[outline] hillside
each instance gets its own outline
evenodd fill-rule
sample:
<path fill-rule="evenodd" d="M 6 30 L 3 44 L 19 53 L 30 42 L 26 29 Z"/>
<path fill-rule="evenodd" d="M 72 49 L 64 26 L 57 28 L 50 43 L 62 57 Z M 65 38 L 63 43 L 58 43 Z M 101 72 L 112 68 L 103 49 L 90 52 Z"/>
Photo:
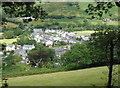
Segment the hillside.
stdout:
<path fill-rule="evenodd" d="M 50 3 L 45 3 L 41 5 L 45 11 L 47 11 L 49 15 L 61 15 L 69 17 L 69 16 L 84 17 L 89 17 L 89 15 L 84 11 L 88 8 L 88 4 L 92 4 L 97 5 L 93 2 L 48 2 Z M 118 9 L 116 6 L 114 7 L 110 10 L 113 16 L 111 17 L 113 18 L 117 16 L 118 14 Z M 102 17 L 109 17 L 107 14 Z"/>
<path fill-rule="evenodd" d="M 82 24 L 87 20 L 88 24 L 94 25 L 101 24 L 101 25 L 105 23 L 105 24 L 112 25 L 118 25 L 118 22 L 117 21 L 113 21 L 107 22 L 106 23 L 101 20 L 95 19 L 87 19 L 90 18 L 92 17 L 86 13 L 85 10 L 87 7 L 88 9 L 88 4 L 92 3 L 92 4 L 96 5 L 95 3 L 91 2 L 45 2 L 40 5 L 48 14 L 47 18 L 42 22 L 40 20 L 36 21 L 29 22 L 27 25 L 29 26 L 32 25 L 37 26 L 35 25 L 40 25 L 41 29 L 42 27 L 47 28 L 58 28 L 63 27 L 61 28 L 69 29 L 71 28 L 72 30 L 76 29 L 74 30 L 81 30 L 79 26 L 77 26 Z M 116 6 L 109 10 L 112 14 L 111 18 L 108 14 L 104 14 L 102 18 L 103 19 L 105 18 L 116 19 L 118 15 L 118 9 Z M 21 19 L 13 19 L 13 21 L 20 22 L 21 22 Z M 70 28 L 68 28 L 69 25 Z"/>
<path fill-rule="evenodd" d="M 104 86 L 106 82 L 107 68 L 108 67 L 97 67 L 95 68 L 90 68 L 86 69 L 78 70 L 73 71 L 61 72 L 46 74 L 37 75 L 27 76 L 19 77 L 9 78 L 8 80 L 9 86 Z M 118 82 L 116 82 L 115 84 L 117 87 L 118 83 Z M 118 79 L 118 76 L 115 76 L 116 79 Z M 115 67 L 115 68 L 118 68 L 117 64 Z M 118 71 L 117 69 L 115 70 Z"/>

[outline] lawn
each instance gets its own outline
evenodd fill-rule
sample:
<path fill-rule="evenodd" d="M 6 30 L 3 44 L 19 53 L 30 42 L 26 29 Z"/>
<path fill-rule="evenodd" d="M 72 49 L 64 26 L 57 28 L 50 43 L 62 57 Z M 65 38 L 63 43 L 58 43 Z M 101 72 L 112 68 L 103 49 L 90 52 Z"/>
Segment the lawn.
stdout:
<path fill-rule="evenodd" d="M 9 78 L 8 80 L 9 86 L 104 86 L 107 81 L 106 82 L 107 69 L 108 71 L 107 67 L 103 66 L 105 67 L 97 67 L 85 69 L 77 70 L 72 71 L 60 72 L 45 74 L 37 75 L 27 76 L 17 77 Z M 115 85 L 116 85 L 117 87 L 118 83 L 117 81 Z M 116 65 L 115 68 L 118 68 L 118 65 Z M 116 76 L 116 80 L 118 77 L 119 76 Z M 118 69 L 115 70 L 118 71 Z"/>
<path fill-rule="evenodd" d="M 95 32 L 96 31 L 74 31 L 74 33 L 76 33 L 80 35 L 89 34 L 91 34 Z"/>
<path fill-rule="evenodd" d="M 0 43 L 12 44 L 12 43 L 17 41 L 18 38 L 15 38 L 11 39 L 2 39 L 1 38 Z"/>

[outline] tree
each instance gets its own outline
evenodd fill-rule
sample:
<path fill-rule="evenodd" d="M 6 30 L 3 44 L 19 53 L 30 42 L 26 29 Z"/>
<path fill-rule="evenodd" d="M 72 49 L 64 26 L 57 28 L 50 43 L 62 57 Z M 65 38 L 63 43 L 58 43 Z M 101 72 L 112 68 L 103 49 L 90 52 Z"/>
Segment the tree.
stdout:
<path fill-rule="evenodd" d="M 97 35 L 97 33 L 93 34 L 94 35 L 93 40 L 96 39 L 94 40 L 99 39 L 96 42 L 99 47 L 100 45 L 99 49 L 97 46 L 95 49 L 98 49 L 99 52 L 102 48 L 104 52 L 100 53 L 104 56 L 104 59 L 107 59 L 105 58 L 110 59 L 106 61 L 109 69 L 108 82 L 108 83 L 107 87 L 110 88 L 112 87 L 112 77 L 113 67 L 114 61 L 116 56 L 114 54 L 116 50 L 117 54 L 119 53 L 119 49 L 118 51 L 119 47 L 118 48 L 119 41 L 119 37 L 120 33 L 119 32 L 119 28 L 118 30 L 114 30 L 114 29 L 115 28 L 111 29 L 111 28 L 107 30 L 109 31 L 107 31 L 102 30 L 101 32 L 100 29 L 97 31 L 100 31 Z M 100 17 L 100 19 L 103 15 L 104 14 L 109 14 L 109 16 L 113 15 L 110 13 L 110 9 L 114 7 L 115 6 L 117 6 L 119 9 L 120 5 L 120 1 L 118 0 L 114 0 L 115 3 L 109 1 L 107 2 L 100 2 L 96 0 L 96 5 L 90 4 L 88 5 L 88 9 L 86 9 L 86 12 L 94 18 Z M 102 27 L 104 26 L 100 26 Z M 105 28 L 101 28 L 103 29 Z M 98 55 L 100 55 L 99 53 Z M 119 58 L 118 56 L 117 58 Z M 113 35 L 114 34 L 116 35 Z M 93 44 L 93 41 L 92 42 Z M 104 53 L 105 52 L 107 53 Z"/>
<path fill-rule="evenodd" d="M 18 62 L 22 60 L 22 58 L 20 56 L 11 54 L 10 55 L 3 59 L 3 64 L 5 63 L 7 64 L 2 66 L 4 67 L 5 66 L 10 66 L 14 65 Z"/>
<path fill-rule="evenodd" d="M 84 68 L 84 66 L 86 66 L 91 63 L 91 60 L 89 58 L 89 50 L 86 45 L 87 44 L 82 44 L 76 43 L 75 45 L 71 46 L 71 50 L 66 51 L 61 57 L 63 64 L 63 65 L 67 66 L 66 65 L 70 64 L 74 64 L 76 66 L 72 69 Z"/>
<path fill-rule="evenodd" d="M 22 24 L 24 23 L 19 23 L 19 27 L 17 28 L 24 29 L 26 27 Z"/>
<path fill-rule="evenodd" d="M 21 35 L 23 32 L 23 30 L 19 28 L 14 29 L 15 31 L 14 30 L 14 35 L 17 36 Z"/>
<path fill-rule="evenodd" d="M 36 43 L 35 40 L 30 40 L 27 36 L 23 36 L 21 37 L 19 38 L 21 39 L 17 39 L 17 44 L 20 45 L 25 45 L 23 44 L 31 45 Z"/>
<path fill-rule="evenodd" d="M 86 11 L 90 16 L 91 14 L 92 18 L 97 18 L 97 16 L 100 17 L 102 17 L 104 13 L 105 14 L 109 14 L 110 17 L 112 15 L 110 11 L 110 9 L 114 7 L 115 6 L 120 7 L 120 1 L 118 0 L 113 0 L 116 2 L 114 3 L 109 1 L 107 2 L 101 2 L 96 0 L 96 5 L 90 4 L 88 5 L 88 9 L 86 9 Z"/>
<path fill-rule="evenodd" d="M 48 61 L 53 60 L 55 52 L 53 52 L 55 51 L 46 47 L 38 47 L 32 50 L 28 53 L 28 57 L 32 65 L 39 67 L 42 67 L 42 65 L 47 63 Z"/>
<path fill-rule="evenodd" d="M 14 37 L 14 31 L 7 31 L 3 34 L 3 38 L 9 39 Z"/>
<path fill-rule="evenodd" d="M 105 65 L 107 65 L 109 70 L 108 79 L 108 83 L 107 87 L 110 88 L 112 87 L 112 79 L 113 65 L 115 64 L 115 60 L 116 58 L 118 62 L 119 60 L 119 54 L 120 50 L 117 49 L 120 49 L 120 45 L 119 47 L 120 41 L 120 30 L 103 30 L 92 34 L 91 37 L 89 45 L 92 46 L 93 46 L 95 47 L 93 48 L 98 50 L 97 56 L 96 54 L 97 58 L 99 58 L 99 59 L 104 61 L 102 62 L 107 64 Z"/>
<path fill-rule="evenodd" d="M 39 2 L 40 3 L 37 2 L 2 2 L 2 7 L 5 13 L 10 15 L 10 17 L 32 17 L 36 19 L 34 20 L 40 19 L 38 18 L 43 19 L 47 16 L 47 14 L 40 6 L 41 3 Z M 27 19 L 23 19 L 25 20 L 32 21 L 28 19 Z M 5 21 L 7 20 L 3 20 L 3 22 Z M 37 5 L 35 4 L 37 3 Z"/>

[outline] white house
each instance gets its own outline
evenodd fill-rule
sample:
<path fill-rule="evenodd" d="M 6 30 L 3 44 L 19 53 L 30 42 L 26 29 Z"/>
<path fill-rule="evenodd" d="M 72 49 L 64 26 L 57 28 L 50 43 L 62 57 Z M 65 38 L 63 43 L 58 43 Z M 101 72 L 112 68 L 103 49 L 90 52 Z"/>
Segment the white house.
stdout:
<path fill-rule="evenodd" d="M 36 33 L 43 33 L 42 29 L 33 29 L 33 32 Z"/>
<path fill-rule="evenodd" d="M 27 52 L 23 49 L 16 49 L 14 52 L 14 54 L 16 54 L 22 57 L 23 60 L 25 60 L 27 56 Z"/>
<path fill-rule="evenodd" d="M 82 36 L 80 37 L 84 40 L 89 40 L 89 37 L 87 36 Z"/>
<path fill-rule="evenodd" d="M 53 43 L 53 42 L 49 40 L 49 41 L 46 42 L 45 45 L 51 47 L 52 47 Z"/>
<path fill-rule="evenodd" d="M 10 51 L 15 50 L 15 45 L 11 44 L 7 44 L 6 47 L 6 51 Z"/>
<path fill-rule="evenodd" d="M 61 37 L 54 37 L 53 40 L 56 41 L 60 41 L 61 39 Z"/>
<path fill-rule="evenodd" d="M 65 37 L 67 36 L 67 35 L 66 31 L 65 33 L 64 33 L 60 36 Z"/>
<path fill-rule="evenodd" d="M 39 41 L 43 39 L 44 38 L 39 35 L 36 35 L 34 38 L 36 42 L 41 42 Z"/>
<path fill-rule="evenodd" d="M 33 45 L 23 45 L 23 49 L 26 50 L 31 50 L 36 47 Z"/>
<path fill-rule="evenodd" d="M 44 33 L 48 33 L 52 31 L 48 29 L 44 31 L 46 32 Z"/>

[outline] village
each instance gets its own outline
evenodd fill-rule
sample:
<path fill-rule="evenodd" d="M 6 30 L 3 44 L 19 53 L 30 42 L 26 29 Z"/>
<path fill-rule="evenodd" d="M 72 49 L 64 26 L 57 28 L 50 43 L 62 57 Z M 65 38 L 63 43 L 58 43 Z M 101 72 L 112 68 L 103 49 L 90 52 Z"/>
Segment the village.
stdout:
<path fill-rule="evenodd" d="M 71 32 L 67 32 L 59 30 L 47 29 L 44 31 L 41 29 L 33 29 L 33 33 L 30 34 L 29 39 L 31 40 L 35 40 L 37 44 L 38 43 L 42 43 L 44 46 L 52 48 L 55 50 L 55 54 L 58 58 L 59 57 L 63 54 L 68 50 L 70 50 L 70 46 L 76 43 L 82 43 L 87 40 L 89 40 L 89 35 L 83 35 L 81 36 L 75 33 Z M 29 61 L 29 58 L 27 58 L 28 52 L 33 49 L 35 48 L 34 44 L 30 45 L 21 45 L 7 44 L 6 47 L 6 51 L 7 53 L 5 57 L 8 57 L 6 56 L 10 54 L 10 51 L 13 51 L 15 55 L 18 55 L 22 57 L 22 59 L 21 63 L 25 63 Z M 3 53 L 4 52 L 1 52 L 1 56 Z M 0 57 L 3 58 L 4 58 L 4 57 Z"/>

